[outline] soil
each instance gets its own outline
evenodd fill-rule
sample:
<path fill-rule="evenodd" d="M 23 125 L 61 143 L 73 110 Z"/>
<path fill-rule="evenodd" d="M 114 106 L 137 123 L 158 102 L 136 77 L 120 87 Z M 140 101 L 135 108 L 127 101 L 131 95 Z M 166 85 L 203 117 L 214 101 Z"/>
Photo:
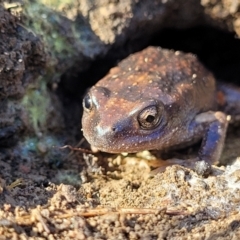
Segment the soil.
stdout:
<path fill-rule="evenodd" d="M 69 151 L 68 157 L 63 160 L 61 168 L 50 164 L 49 159 L 34 156 L 29 160 L 25 162 L 20 158 L 12 157 L 10 151 L 0 162 L 0 239 L 217 239 L 239 239 L 240 216 L 239 212 L 240 196 L 240 162 L 238 158 L 233 165 L 225 167 L 215 167 L 212 175 L 206 178 L 201 177 L 192 171 L 176 165 L 167 168 L 161 172 L 152 171 L 156 162 L 155 153 L 144 152 L 136 155 L 115 155 L 99 153 L 89 154 L 62 149 L 55 149 L 56 152 Z M 235 159 L 240 153 L 239 130 L 234 132 L 234 136 L 229 132 L 222 160 L 227 161 Z M 188 155 L 196 154 L 194 149 L 188 149 Z"/>

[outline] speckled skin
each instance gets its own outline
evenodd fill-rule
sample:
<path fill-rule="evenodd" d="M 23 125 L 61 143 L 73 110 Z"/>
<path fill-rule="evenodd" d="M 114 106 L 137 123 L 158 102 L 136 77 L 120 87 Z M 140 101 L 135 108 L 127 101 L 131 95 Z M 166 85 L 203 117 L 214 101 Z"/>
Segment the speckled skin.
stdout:
<path fill-rule="evenodd" d="M 221 153 L 227 127 L 226 114 L 216 111 L 217 106 L 216 101 L 216 91 L 215 80 L 212 74 L 202 66 L 194 55 L 180 52 L 176 52 L 155 47 L 149 47 L 142 51 L 131 55 L 127 58 L 119 63 L 118 66 L 110 70 L 109 74 L 102 79 L 94 86 L 90 90 L 84 100 L 84 112 L 82 120 L 82 126 L 84 135 L 91 145 L 102 151 L 114 153 L 125 152 L 135 152 L 143 150 L 159 149 L 160 150 L 187 145 L 202 139 L 202 144 L 199 154 L 199 159 L 211 163 L 218 160 Z M 140 114 L 144 109 L 153 107 L 154 114 L 159 117 L 159 121 L 153 126 L 147 129 L 141 126 L 139 119 Z M 144 121 L 148 114 L 144 116 Z"/>

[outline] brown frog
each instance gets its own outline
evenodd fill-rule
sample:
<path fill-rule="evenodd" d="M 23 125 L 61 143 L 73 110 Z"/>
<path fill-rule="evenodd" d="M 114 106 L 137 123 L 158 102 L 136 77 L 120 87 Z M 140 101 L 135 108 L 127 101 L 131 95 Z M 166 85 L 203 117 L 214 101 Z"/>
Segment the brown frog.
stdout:
<path fill-rule="evenodd" d="M 208 174 L 211 169 L 211 165 L 219 160 L 223 148 L 228 122 L 228 116 L 222 110 L 230 110 L 240 103 L 240 93 L 236 90 L 236 98 L 234 88 L 222 86 L 217 87 L 214 77 L 198 60 L 193 54 L 186 54 L 182 52 L 168 50 L 157 47 L 149 47 L 142 51 L 131 55 L 119 63 L 117 67 L 111 69 L 109 73 L 94 86 L 89 91 L 85 96 L 83 102 L 84 112 L 82 120 L 82 126 L 83 134 L 91 145 L 102 151 L 111 153 L 128 152 L 157 149 L 162 150 L 185 147 L 198 141 L 202 141 L 197 161 L 182 161 L 181 164 L 195 169 L 200 174 Z"/>

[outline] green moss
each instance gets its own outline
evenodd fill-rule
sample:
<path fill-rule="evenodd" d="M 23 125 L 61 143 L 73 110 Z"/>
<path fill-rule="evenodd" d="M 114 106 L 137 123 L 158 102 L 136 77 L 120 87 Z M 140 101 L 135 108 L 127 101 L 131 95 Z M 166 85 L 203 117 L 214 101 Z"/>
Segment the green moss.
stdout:
<path fill-rule="evenodd" d="M 23 15 L 28 17 L 23 18 L 24 25 L 42 38 L 45 45 L 46 50 L 51 53 L 51 59 L 49 67 L 54 66 L 58 66 L 58 63 L 64 62 L 64 66 L 59 66 L 58 70 L 63 71 L 72 65 L 75 59 L 73 58 L 79 56 L 79 49 L 76 49 L 79 47 L 81 48 L 80 40 L 78 32 L 75 28 L 74 22 L 73 22 L 47 6 L 43 5 L 40 1 L 33 1 L 25 2 L 23 9 Z M 53 4 L 54 6 L 58 4 L 63 1 L 50 1 L 49 5 Z M 66 62 L 66 57 L 68 59 Z"/>
<path fill-rule="evenodd" d="M 27 90 L 22 100 L 22 104 L 26 110 L 27 111 L 30 123 L 33 128 L 36 135 L 38 136 L 46 128 L 47 119 L 49 106 L 50 106 L 50 99 L 47 90 L 46 84 L 43 80 L 39 80 L 41 81 L 37 81 L 40 83 L 38 88 L 33 88 L 33 86 L 30 86 Z"/>
<path fill-rule="evenodd" d="M 71 4 L 72 4 L 73 0 L 39 0 L 39 2 L 43 2 L 42 3 L 49 6 L 53 8 L 58 8 L 64 5 Z"/>

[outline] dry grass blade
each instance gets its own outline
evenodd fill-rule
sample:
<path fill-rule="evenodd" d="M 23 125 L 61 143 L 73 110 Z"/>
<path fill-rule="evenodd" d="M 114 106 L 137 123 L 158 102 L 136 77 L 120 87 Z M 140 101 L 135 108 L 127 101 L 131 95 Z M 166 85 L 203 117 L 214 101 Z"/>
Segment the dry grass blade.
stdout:
<path fill-rule="evenodd" d="M 10 185 L 5 188 L 8 190 L 10 190 L 22 184 L 23 184 L 24 180 L 21 178 L 18 179 L 10 184 Z"/>

